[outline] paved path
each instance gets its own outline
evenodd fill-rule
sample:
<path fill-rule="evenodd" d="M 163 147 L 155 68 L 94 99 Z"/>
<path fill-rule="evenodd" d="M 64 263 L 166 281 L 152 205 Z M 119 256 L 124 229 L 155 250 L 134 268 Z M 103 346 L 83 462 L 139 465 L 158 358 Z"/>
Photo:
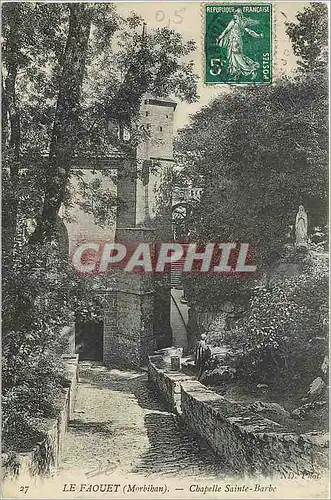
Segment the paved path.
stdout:
<path fill-rule="evenodd" d="M 80 379 L 75 408 L 76 419 L 71 423 L 65 440 L 63 458 L 61 466 L 62 470 L 79 469 L 86 473 L 100 470 L 127 473 L 136 473 L 156 477 L 160 476 L 195 477 L 206 479 L 220 478 L 224 476 L 223 468 L 218 459 L 205 444 L 196 440 L 183 429 L 176 416 L 166 410 L 147 381 L 147 374 L 143 372 L 111 370 L 92 362 L 82 362 L 80 366 Z"/>

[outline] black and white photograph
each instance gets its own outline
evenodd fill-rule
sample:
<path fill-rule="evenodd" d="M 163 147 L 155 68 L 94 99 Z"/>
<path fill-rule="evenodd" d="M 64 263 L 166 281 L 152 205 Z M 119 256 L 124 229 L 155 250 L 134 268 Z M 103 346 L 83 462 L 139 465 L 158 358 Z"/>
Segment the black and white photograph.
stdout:
<path fill-rule="evenodd" d="M 2 218 L 2 381 L 1 430 L 2 498 L 98 499 L 102 498 L 237 499 L 329 498 L 329 2 L 268 1 L 228 2 L 136 1 L 26 1 L 1 1 L 2 41 L 1 140 Z"/>

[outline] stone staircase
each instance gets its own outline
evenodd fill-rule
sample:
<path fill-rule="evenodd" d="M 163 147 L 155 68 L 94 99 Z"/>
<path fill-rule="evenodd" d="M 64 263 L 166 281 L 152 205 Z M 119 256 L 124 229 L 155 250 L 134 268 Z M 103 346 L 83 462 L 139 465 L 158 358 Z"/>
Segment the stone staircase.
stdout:
<path fill-rule="evenodd" d="M 177 261 L 171 262 L 170 266 L 171 272 L 171 287 L 178 288 L 182 288 L 182 278 L 183 268 L 185 261 L 185 256 Z"/>

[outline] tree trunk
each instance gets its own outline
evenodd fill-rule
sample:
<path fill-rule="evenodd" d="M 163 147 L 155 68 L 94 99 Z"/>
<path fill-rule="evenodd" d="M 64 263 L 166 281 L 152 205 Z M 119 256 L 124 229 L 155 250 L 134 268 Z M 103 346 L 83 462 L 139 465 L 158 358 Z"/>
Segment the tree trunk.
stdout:
<path fill-rule="evenodd" d="M 73 3 L 68 5 L 70 12 L 68 37 L 64 55 L 64 59 L 50 147 L 46 177 L 46 184 L 42 214 L 30 239 L 30 243 L 42 243 L 53 239 L 56 235 L 56 222 L 58 213 L 64 198 L 66 188 L 70 174 L 71 163 L 75 153 L 79 130 L 80 100 L 91 25 L 91 7 L 84 3 Z"/>
<path fill-rule="evenodd" d="M 21 7 L 19 3 L 7 4 L 9 30 L 5 50 L 5 61 L 6 75 L 4 83 L 2 82 L 3 89 L 2 108 L 2 138 L 3 152 L 7 147 L 9 151 L 8 172 L 8 186 L 6 183 L 6 193 L 4 193 L 3 214 L 2 218 L 3 226 L 3 248 L 4 264 L 6 265 L 11 263 L 15 239 L 18 209 L 19 166 L 20 148 L 20 115 L 17 103 L 16 90 L 16 83 L 19 66 L 20 50 L 20 25 Z"/>

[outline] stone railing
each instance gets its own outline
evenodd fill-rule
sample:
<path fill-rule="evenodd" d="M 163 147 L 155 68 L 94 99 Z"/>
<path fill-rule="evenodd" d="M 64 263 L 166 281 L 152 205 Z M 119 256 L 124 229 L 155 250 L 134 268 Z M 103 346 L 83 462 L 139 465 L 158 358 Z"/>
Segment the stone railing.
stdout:
<path fill-rule="evenodd" d="M 2 465 L 5 477 L 8 473 L 8 475 L 22 476 L 45 475 L 54 471 L 60 464 L 64 438 L 70 420 L 74 419 L 74 404 L 78 379 L 78 355 L 71 354 L 62 356 L 66 365 L 67 381 L 67 387 L 63 389 L 62 399 L 59 413 L 57 418 L 51 419 L 44 439 L 40 442 L 36 444 L 32 450 L 24 453 L 6 453 L 2 454 Z"/>
<path fill-rule="evenodd" d="M 157 388 L 161 396 L 167 403 L 171 410 L 177 413 L 189 429 L 209 443 L 212 449 L 235 471 L 243 473 L 256 473 L 269 474 L 286 471 L 296 473 L 315 474 L 328 467 L 328 435 L 320 432 L 313 432 L 302 434 L 297 434 L 277 423 L 262 417 L 241 403 L 229 401 L 207 388 L 191 377 L 179 372 L 171 371 L 171 367 L 164 360 L 162 355 L 150 356 L 148 369 L 149 379 Z"/>
<path fill-rule="evenodd" d="M 150 357 L 148 367 L 148 376 L 150 381 L 152 381 L 165 401 L 170 409 L 175 412 L 181 415 L 181 383 L 189 380 L 192 378 L 180 372 L 174 372 L 170 370 L 171 365 L 167 363 L 162 355 L 155 355 L 157 356 Z"/>

